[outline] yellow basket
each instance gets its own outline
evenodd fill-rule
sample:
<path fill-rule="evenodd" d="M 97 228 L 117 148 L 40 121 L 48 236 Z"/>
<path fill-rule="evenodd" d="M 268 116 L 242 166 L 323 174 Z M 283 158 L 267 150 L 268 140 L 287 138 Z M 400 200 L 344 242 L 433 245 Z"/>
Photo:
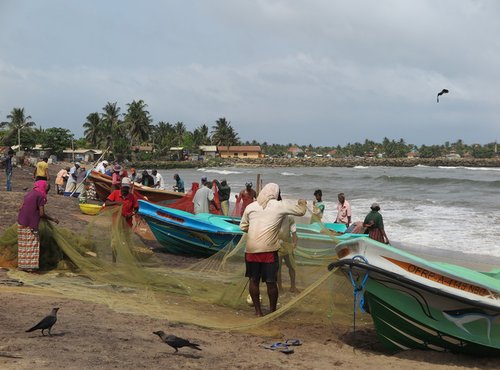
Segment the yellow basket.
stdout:
<path fill-rule="evenodd" d="M 102 207 L 101 205 L 89 204 L 80 204 L 80 209 L 82 213 L 89 215 L 94 215 L 98 214 Z"/>

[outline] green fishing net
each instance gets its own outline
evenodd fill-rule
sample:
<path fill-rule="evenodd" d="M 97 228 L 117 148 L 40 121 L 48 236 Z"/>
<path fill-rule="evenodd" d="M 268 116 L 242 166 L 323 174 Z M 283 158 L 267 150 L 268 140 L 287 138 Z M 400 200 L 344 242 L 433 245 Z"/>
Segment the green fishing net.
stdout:
<path fill-rule="evenodd" d="M 299 234 L 298 248 L 294 251 L 298 293 L 291 293 L 287 267 L 282 264 L 283 289 L 280 293 L 277 311 L 260 318 L 255 317 L 253 305 L 248 300 L 248 279 L 244 277 L 245 269 L 244 257 L 245 237 L 237 244 L 231 244 L 211 257 L 204 259 L 188 259 L 155 252 L 134 232 L 147 226 L 140 222 L 134 231 L 122 220 L 120 207 L 107 207 L 88 224 L 84 231 L 77 233 L 42 220 L 40 224 L 41 246 L 40 267 L 47 272 L 40 275 L 17 271 L 17 231 L 15 225 L 6 230 L 0 238 L 0 266 L 10 267 L 9 277 L 23 281 L 26 286 L 32 287 L 32 294 L 53 295 L 105 304 L 118 311 L 135 313 L 176 322 L 224 330 L 241 330 L 270 335 L 287 326 L 351 324 L 353 314 L 353 297 L 351 284 L 340 272 L 327 270 L 327 265 L 335 259 L 334 248 L 338 242 L 334 234 L 323 226 L 320 241 Z M 262 306 L 265 314 L 269 306 L 265 284 L 261 284 Z M 367 322 L 358 321 L 356 325 L 366 325 Z"/>

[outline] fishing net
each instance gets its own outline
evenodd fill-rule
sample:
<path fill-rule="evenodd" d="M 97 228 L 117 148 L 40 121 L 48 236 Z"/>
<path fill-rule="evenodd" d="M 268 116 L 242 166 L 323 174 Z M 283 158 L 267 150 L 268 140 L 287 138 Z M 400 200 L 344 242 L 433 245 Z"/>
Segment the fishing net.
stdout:
<path fill-rule="evenodd" d="M 106 304 L 117 311 L 138 313 L 171 321 L 224 330 L 243 330 L 261 334 L 274 335 L 283 327 L 310 325 L 334 326 L 338 324 L 349 325 L 352 319 L 353 302 L 351 285 L 339 272 L 327 270 L 327 265 L 335 259 L 333 249 L 337 242 L 335 234 L 319 224 L 321 238 L 312 239 L 305 234 L 299 234 L 298 246 L 294 252 L 298 293 L 291 293 L 287 267 L 283 266 L 283 288 L 280 292 L 278 310 L 261 318 L 255 317 L 254 308 L 248 301 L 248 279 L 244 277 L 245 267 L 244 258 L 245 236 L 236 244 L 230 244 L 210 258 L 194 259 L 153 252 L 147 241 L 138 236 L 125 222 L 118 207 L 107 207 L 79 234 L 43 221 L 39 224 L 42 243 L 41 258 L 41 268 L 48 272 L 38 275 L 16 270 L 17 248 L 16 226 L 11 226 L 0 238 L 0 266 L 11 267 L 8 277 L 22 281 L 44 295 L 62 295 L 66 297 Z M 265 284 L 261 284 L 262 306 L 265 314 L 269 306 Z M 357 326 L 368 323 L 357 320 Z"/>

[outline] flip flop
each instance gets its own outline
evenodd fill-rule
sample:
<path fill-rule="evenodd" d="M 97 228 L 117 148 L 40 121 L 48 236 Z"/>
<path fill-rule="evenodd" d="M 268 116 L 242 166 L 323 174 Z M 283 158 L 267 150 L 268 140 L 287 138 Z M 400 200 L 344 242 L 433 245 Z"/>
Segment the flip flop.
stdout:
<path fill-rule="evenodd" d="M 277 342 L 270 345 L 262 345 L 263 348 L 275 351 L 278 351 L 285 354 L 290 354 L 294 353 L 294 350 L 291 348 L 285 343 L 279 342 Z"/>
<path fill-rule="evenodd" d="M 299 339 L 287 339 L 285 342 L 286 345 L 291 346 L 298 346 L 302 345 L 302 341 Z"/>

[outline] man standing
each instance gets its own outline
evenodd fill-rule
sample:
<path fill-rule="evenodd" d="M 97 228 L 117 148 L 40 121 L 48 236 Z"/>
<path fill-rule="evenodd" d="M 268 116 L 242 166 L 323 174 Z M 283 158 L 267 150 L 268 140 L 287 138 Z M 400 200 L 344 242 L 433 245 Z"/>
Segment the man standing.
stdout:
<path fill-rule="evenodd" d="M 380 205 L 378 203 L 374 203 L 370 206 L 371 210 L 365 218 L 363 225 L 368 231 L 369 237 L 374 240 L 378 241 L 382 243 L 389 244 L 389 240 L 386 234 L 384 227 L 383 218 L 381 214 L 379 213 L 380 209 Z"/>
<path fill-rule="evenodd" d="M 240 223 L 240 229 L 247 234 L 245 254 L 246 272 L 245 276 L 249 277 L 249 292 L 253 302 L 257 316 L 263 316 L 259 299 L 260 293 L 259 285 L 261 280 L 266 283 L 271 313 L 276 310 L 278 295 L 277 277 L 279 266 L 279 260 L 278 251 L 281 245 L 279 237 L 282 222 L 288 215 L 303 216 L 306 211 L 306 200 L 299 200 L 297 204 L 282 202 L 278 185 L 270 182 L 262 190 L 257 198 L 257 202 L 251 203 L 245 210 Z"/>
<path fill-rule="evenodd" d="M 221 205 L 222 214 L 226 216 L 229 214 L 229 200 L 231 189 L 228 185 L 226 179 L 222 179 L 220 183 L 216 180 L 214 180 L 216 184 L 218 191 L 219 200 Z"/>
<path fill-rule="evenodd" d="M 102 174 L 105 174 L 109 163 L 105 160 L 104 160 L 98 164 L 96 168 L 96 171 Z"/>
<path fill-rule="evenodd" d="M 214 199 L 214 194 L 212 190 L 208 187 L 207 178 L 202 176 L 201 183 L 201 187 L 197 190 L 195 195 L 192 201 L 194 205 L 194 214 L 205 213 L 210 213 L 210 204 Z"/>
<path fill-rule="evenodd" d="M 12 184 L 11 184 L 13 169 L 12 160 L 14 153 L 15 152 L 11 149 L 10 148 L 7 154 L 7 155 L 4 160 L 3 160 L 5 164 L 6 182 L 6 191 L 12 191 Z"/>
<path fill-rule="evenodd" d="M 27 271 L 39 270 L 40 242 L 40 237 L 38 231 L 40 218 L 44 218 L 59 224 L 58 219 L 50 217 L 45 211 L 45 205 L 47 201 L 47 193 L 50 189 L 50 185 L 44 180 L 39 180 L 35 182 L 33 190 L 27 193 L 24 197 L 23 203 L 19 211 L 17 223 L 18 239 L 18 268 Z"/>
<path fill-rule="evenodd" d="M 296 286 L 296 265 L 294 253 L 295 249 L 296 249 L 298 240 L 296 231 L 297 229 L 294 217 L 288 215 L 283 221 L 281 226 L 279 240 L 280 238 L 281 247 L 278 252 L 279 258 L 278 287 L 282 291 L 282 262 L 284 261 L 289 271 L 290 283 L 290 292 L 295 293 L 299 292 Z"/>
<path fill-rule="evenodd" d="M 154 185 L 153 187 L 161 190 L 165 190 L 165 183 L 163 178 L 161 174 L 155 169 L 151 171 L 154 179 Z"/>
<path fill-rule="evenodd" d="M 176 175 L 175 173 L 174 177 L 174 181 L 175 179 L 176 183 L 173 188 L 175 192 L 185 192 L 184 183 L 184 182 L 177 173 Z"/>
<path fill-rule="evenodd" d="M 313 216 L 311 222 L 320 222 L 323 216 L 325 208 L 325 204 L 322 200 L 322 191 L 321 189 L 317 189 L 318 190 L 315 190 L 313 196 L 314 194 L 315 199 L 313 202 L 313 207 L 312 212 Z"/>
<path fill-rule="evenodd" d="M 44 156 L 43 160 L 37 163 L 35 169 L 33 176 L 35 181 L 42 180 L 47 181 L 49 180 L 48 165 L 48 158 Z"/>
<path fill-rule="evenodd" d="M 118 205 L 122 205 L 122 215 L 129 226 L 132 227 L 133 225 L 133 217 L 136 213 L 139 207 L 138 200 L 136 196 L 130 191 L 131 185 L 131 181 L 127 176 L 121 180 L 121 186 L 119 190 L 115 190 L 110 194 L 106 200 L 105 205 L 108 206 Z"/>
<path fill-rule="evenodd" d="M 69 174 L 66 185 L 65 192 L 66 193 L 73 193 L 76 189 L 78 170 L 80 167 L 80 163 L 76 162 L 72 168 L 70 169 Z"/>
<path fill-rule="evenodd" d="M 349 203 L 345 198 L 345 197 L 344 193 L 339 193 L 338 196 L 337 212 L 337 216 L 335 222 L 336 223 L 342 223 L 346 225 L 348 228 L 351 223 L 352 212 L 351 211 L 351 207 Z"/>
<path fill-rule="evenodd" d="M 242 216 L 247 206 L 253 202 L 257 197 L 256 191 L 251 187 L 253 186 L 252 182 L 247 182 L 245 185 L 245 189 L 241 190 L 239 194 L 237 195 L 236 196 L 236 209 L 240 208 L 239 209 L 239 215 Z"/>

